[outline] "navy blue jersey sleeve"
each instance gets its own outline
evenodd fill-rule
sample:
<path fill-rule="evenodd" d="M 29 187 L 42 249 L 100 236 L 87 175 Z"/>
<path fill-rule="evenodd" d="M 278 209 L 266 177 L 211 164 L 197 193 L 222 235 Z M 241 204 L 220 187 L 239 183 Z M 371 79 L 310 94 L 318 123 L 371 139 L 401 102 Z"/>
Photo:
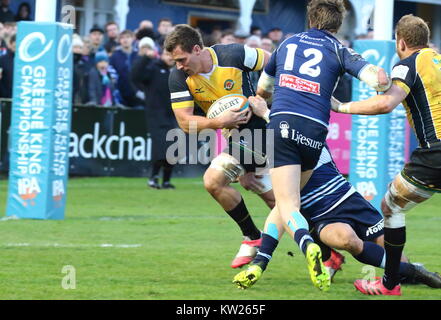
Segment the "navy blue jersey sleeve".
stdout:
<path fill-rule="evenodd" d="M 393 67 L 392 71 L 391 76 L 393 83 L 397 85 L 403 89 L 408 93 L 409 93 L 415 82 L 416 75 L 415 60 L 415 54 L 409 57 L 400 61 Z"/>
<path fill-rule="evenodd" d="M 369 64 L 369 62 L 365 60 L 362 56 L 353 50 L 353 49 L 342 46 L 341 45 L 338 49 L 340 61 L 342 65 L 343 71 L 348 73 L 353 76 L 358 78 L 361 71 L 365 66 Z"/>

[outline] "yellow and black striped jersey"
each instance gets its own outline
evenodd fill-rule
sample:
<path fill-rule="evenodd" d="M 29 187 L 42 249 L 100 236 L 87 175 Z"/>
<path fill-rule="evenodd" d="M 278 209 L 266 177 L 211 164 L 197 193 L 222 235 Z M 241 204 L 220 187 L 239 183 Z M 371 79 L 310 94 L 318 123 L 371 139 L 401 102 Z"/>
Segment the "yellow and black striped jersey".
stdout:
<path fill-rule="evenodd" d="M 420 147 L 427 148 L 433 144 L 441 141 L 441 55 L 434 50 L 429 48 L 424 48 L 416 52 L 409 57 L 398 62 L 394 67 L 392 71 L 392 79 L 394 84 L 406 91 L 407 96 L 403 104 L 406 109 L 408 119 L 416 134 Z"/>
<path fill-rule="evenodd" d="M 249 77 L 248 72 L 262 70 L 264 66 L 264 53 L 262 49 L 251 48 L 240 44 L 221 45 L 219 44 L 208 48 L 213 62 L 213 68 L 209 73 L 203 74 L 198 74 L 189 76 L 182 70 L 173 69 L 169 78 L 169 86 L 171 97 L 172 109 L 194 107 L 194 103 L 198 104 L 201 109 L 206 113 L 211 104 L 218 99 L 226 95 L 233 94 L 242 94 L 248 97 L 253 94 L 254 90 Z"/>

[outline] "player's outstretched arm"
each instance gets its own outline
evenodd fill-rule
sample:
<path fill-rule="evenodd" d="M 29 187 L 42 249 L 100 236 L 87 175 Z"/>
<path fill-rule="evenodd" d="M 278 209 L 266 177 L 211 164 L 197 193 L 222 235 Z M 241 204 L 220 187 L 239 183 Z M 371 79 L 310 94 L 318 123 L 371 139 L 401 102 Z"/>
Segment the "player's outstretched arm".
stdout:
<path fill-rule="evenodd" d="M 269 76 L 264 70 L 261 74 L 258 82 L 257 95 L 263 97 L 261 98 L 267 99 L 271 98 L 272 94 L 274 90 L 274 77 Z"/>
<path fill-rule="evenodd" d="M 332 109 L 337 112 L 353 114 L 370 115 L 382 114 L 389 113 L 405 99 L 407 95 L 406 91 L 396 85 L 392 85 L 388 91 L 381 95 L 376 95 L 369 98 L 365 100 L 348 102 L 349 103 L 342 103 L 333 97 L 332 96 L 331 103 Z"/>

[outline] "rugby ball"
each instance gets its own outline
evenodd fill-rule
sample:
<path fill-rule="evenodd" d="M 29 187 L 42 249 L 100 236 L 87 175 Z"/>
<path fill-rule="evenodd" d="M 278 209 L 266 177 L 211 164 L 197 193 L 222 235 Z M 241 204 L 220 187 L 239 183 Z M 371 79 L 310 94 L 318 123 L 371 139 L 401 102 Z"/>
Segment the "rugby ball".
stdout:
<path fill-rule="evenodd" d="M 207 118 L 212 119 L 218 117 L 226 111 L 232 108 L 240 107 L 240 111 L 246 110 L 249 106 L 248 99 L 244 95 L 238 94 L 232 94 L 221 97 L 217 100 L 211 105 L 206 114 Z"/>

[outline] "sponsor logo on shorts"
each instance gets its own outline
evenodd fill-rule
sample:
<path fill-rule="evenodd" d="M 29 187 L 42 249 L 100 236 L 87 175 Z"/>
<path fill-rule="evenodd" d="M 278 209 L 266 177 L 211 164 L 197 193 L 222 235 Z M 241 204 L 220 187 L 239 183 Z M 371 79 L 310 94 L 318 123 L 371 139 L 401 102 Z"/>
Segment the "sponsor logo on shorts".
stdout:
<path fill-rule="evenodd" d="M 289 138 L 289 125 L 286 121 L 282 121 L 279 123 L 279 127 L 281 130 L 281 134 L 282 138 Z"/>
<path fill-rule="evenodd" d="M 297 144 L 301 144 L 309 147 L 315 149 L 320 150 L 323 146 L 323 142 L 318 141 L 311 138 L 309 138 L 305 136 L 300 132 L 294 129 L 292 129 L 292 131 L 291 140 L 295 141 Z"/>
<path fill-rule="evenodd" d="M 382 230 L 383 230 L 384 224 L 384 219 L 380 219 L 382 220 L 378 222 L 378 223 L 373 226 L 369 227 L 366 232 L 366 236 L 373 235 Z"/>
<path fill-rule="evenodd" d="M 285 87 L 296 91 L 300 91 L 315 94 L 320 95 L 320 83 L 315 82 L 304 79 L 301 78 L 293 75 L 285 74 L 281 74 L 280 77 L 279 82 L 279 86 L 281 87 Z"/>

